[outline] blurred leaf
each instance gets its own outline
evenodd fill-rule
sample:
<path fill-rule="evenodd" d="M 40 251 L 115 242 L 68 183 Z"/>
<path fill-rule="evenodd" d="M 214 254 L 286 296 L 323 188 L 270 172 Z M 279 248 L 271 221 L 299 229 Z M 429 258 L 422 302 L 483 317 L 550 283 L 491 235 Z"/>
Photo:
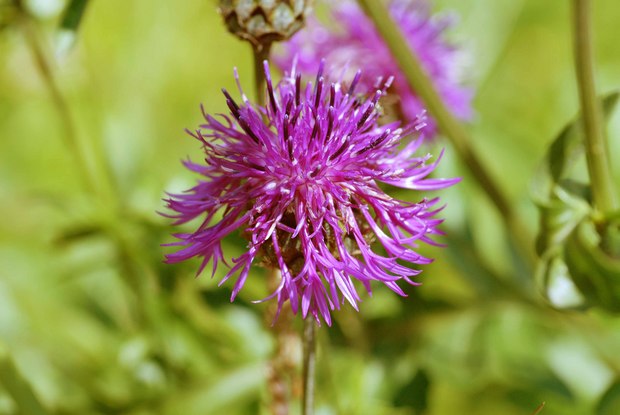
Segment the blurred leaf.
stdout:
<path fill-rule="evenodd" d="M 73 243 L 81 241 L 87 238 L 103 235 L 104 229 L 97 224 L 93 224 L 91 223 L 72 227 L 63 231 L 55 238 L 54 242 L 61 247 Z"/>
<path fill-rule="evenodd" d="M 616 380 L 608 389 L 602 397 L 597 407 L 596 415 L 617 415 L 620 407 L 620 380 Z"/>
<path fill-rule="evenodd" d="M 15 20 L 17 18 L 18 12 L 17 2 L 13 0 L 0 0 L 0 31 L 11 25 Z"/>
<path fill-rule="evenodd" d="M 69 30 L 75 32 L 78 30 L 80 24 L 84 14 L 88 1 L 89 0 L 71 0 L 71 1 L 66 9 L 60 26 L 62 29 Z"/>
<path fill-rule="evenodd" d="M 19 409 L 20 415 L 47 415 L 48 413 L 38 399 L 28 382 L 22 376 L 15 366 L 7 350 L 0 343 L 0 382 L 11 396 Z"/>
<path fill-rule="evenodd" d="M 567 179 L 570 170 L 584 153 L 582 120 L 580 116 L 564 128 L 550 146 L 545 157 L 532 182 L 532 196 L 540 211 L 540 230 L 536 244 L 538 255 L 543 256 L 549 249 L 562 244 L 566 237 L 585 216 L 588 212 L 589 194 L 587 187 L 572 180 Z M 620 96 L 620 92 L 614 92 L 602 98 L 605 119 L 610 116 Z"/>
<path fill-rule="evenodd" d="M 475 247 L 472 232 L 471 225 L 466 222 L 464 232 L 458 232 L 454 230 L 450 232 L 450 242 L 446 248 L 447 253 L 451 259 L 452 263 L 457 264 L 460 270 L 460 274 L 481 298 L 514 297 L 525 293 L 524 287 L 511 285 L 508 281 L 503 280 L 497 273 L 488 266 L 488 262 Z"/>
<path fill-rule="evenodd" d="M 169 406 L 162 412 L 172 414 L 190 413 L 201 414 L 218 414 L 231 413 L 229 408 L 242 402 L 252 401 L 258 399 L 258 393 L 265 380 L 266 366 L 262 363 L 255 363 L 219 374 L 215 383 L 204 384 L 200 387 L 185 391 L 184 396 L 171 402 Z"/>
<path fill-rule="evenodd" d="M 537 274 L 537 279 L 548 297 L 554 305 L 563 307 L 576 305 L 574 295 L 568 295 L 571 299 L 565 301 L 561 298 L 570 291 L 572 271 L 572 266 L 565 262 L 563 247 L 570 235 L 574 234 L 575 230 L 591 213 L 589 186 L 569 178 L 569 174 L 574 166 L 584 155 L 582 118 L 578 116 L 575 120 L 568 124 L 551 144 L 541 165 L 534 177 L 531 188 L 533 198 L 540 211 L 540 227 L 536 242 L 536 250 L 540 258 Z M 601 98 L 606 120 L 610 116 L 620 96 L 620 92 L 614 92 Z M 554 285 L 568 291 L 554 295 L 551 291 Z M 579 282 L 573 281 L 581 288 L 587 285 L 582 277 Z M 571 264 L 576 265 L 574 260 Z"/>
<path fill-rule="evenodd" d="M 584 152 L 583 143 L 583 124 L 580 114 L 576 119 L 571 122 L 563 129 L 550 146 L 546 154 L 541 167 L 534 178 L 533 185 L 533 191 L 535 200 L 540 201 L 547 200 L 551 195 L 552 187 L 565 177 L 574 164 L 577 158 L 581 156 Z M 600 98 L 605 119 L 608 119 L 615 107 L 620 96 L 620 91 L 615 91 Z"/>
<path fill-rule="evenodd" d="M 414 409 L 417 414 L 422 413 L 428 408 L 428 400 L 431 381 L 430 377 L 424 369 L 420 369 L 412 379 L 398 391 L 394 399 L 394 404 L 397 406 L 406 406 Z"/>
<path fill-rule="evenodd" d="M 584 222 L 572 232 L 567 241 L 564 251 L 564 257 L 573 280 L 588 301 L 609 311 L 620 312 L 620 304 L 617 300 L 620 296 L 620 259 L 611 257 L 604 252 L 600 245 L 600 238 L 593 224 L 589 222 Z"/>

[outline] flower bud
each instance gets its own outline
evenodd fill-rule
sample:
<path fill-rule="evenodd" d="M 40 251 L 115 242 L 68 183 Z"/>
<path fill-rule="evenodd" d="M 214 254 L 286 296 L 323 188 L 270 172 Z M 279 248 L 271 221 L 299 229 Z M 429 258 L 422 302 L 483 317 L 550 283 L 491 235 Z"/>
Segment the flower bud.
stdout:
<path fill-rule="evenodd" d="M 219 11 L 223 18 L 229 31 L 242 39 L 249 41 L 256 47 L 268 45 L 275 41 L 280 41 L 288 39 L 302 27 L 310 6 L 311 0 L 219 0 Z"/>

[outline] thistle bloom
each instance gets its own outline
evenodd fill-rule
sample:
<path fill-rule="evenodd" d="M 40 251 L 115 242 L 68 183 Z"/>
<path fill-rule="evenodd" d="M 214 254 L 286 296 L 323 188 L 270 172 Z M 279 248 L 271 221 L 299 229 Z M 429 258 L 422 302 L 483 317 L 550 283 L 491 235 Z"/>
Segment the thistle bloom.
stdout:
<path fill-rule="evenodd" d="M 361 86 L 367 91 L 374 91 L 376 80 L 394 75 L 394 84 L 391 90 L 401 103 L 397 106 L 400 117 L 410 122 L 415 122 L 417 116 L 424 109 L 424 105 L 412 90 L 387 46 L 376 30 L 373 24 L 354 1 L 335 2 L 332 10 L 333 20 L 338 25 L 324 26 L 315 19 L 307 19 L 306 27 L 296 34 L 285 46 L 284 53 L 275 62 L 283 68 L 288 68 L 295 59 L 301 71 L 310 75 L 316 72 L 320 61 L 324 58 L 330 67 L 339 68 L 349 66 L 354 68 L 363 67 L 367 79 Z M 446 29 L 453 24 L 450 16 L 431 16 L 430 8 L 426 0 L 392 0 L 389 4 L 390 14 L 404 35 L 412 52 L 416 55 L 449 109 L 460 119 L 469 119 L 472 114 L 470 105 L 471 91 L 461 85 L 462 73 L 462 53 L 444 40 L 443 35 Z M 436 134 L 436 125 L 434 119 L 428 118 L 425 134 L 429 139 Z"/>
<path fill-rule="evenodd" d="M 250 103 L 240 88 L 242 103 L 237 103 L 227 91 L 223 90 L 230 113 L 216 117 L 203 112 L 205 122 L 191 135 L 201 142 L 205 155 L 205 164 L 185 161 L 185 167 L 203 176 L 197 185 L 185 193 L 173 195 L 167 201 L 178 225 L 199 217 L 203 220 L 194 232 L 175 234 L 180 251 L 167 255 L 168 262 L 177 262 L 197 256 L 203 259 L 198 273 L 211 261 L 214 273 L 219 262 L 225 259 L 220 245 L 223 238 L 239 229 L 249 241 L 246 253 L 232 260 L 231 268 L 220 284 L 236 276 L 231 302 L 246 282 L 252 264 L 260 261 L 263 266 L 280 269 L 279 287 L 265 300 L 277 298 L 278 310 L 289 300 L 293 312 L 331 323 L 330 311 L 347 301 L 356 309 L 360 300 L 356 286 L 362 287 L 370 293 L 373 280 L 382 283 L 400 295 L 406 295 L 396 282 L 402 280 L 415 285 L 411 278 L 421 272 L 402 263 L 426 264 L 432 261 L 414 251 L 418 243 L 434 243 L 431 239 L 441 221 L 434 217 L 440 209 L 437 198 L 411 203 L 392 198 L 378 186 L 378 182 L 420 191 L 440 189 L 455 183 L 458 179 L 427 178 L 439 160 L 429 163 L 430 154 L 420 157 L 413 155 L 423 140 L 419 137 L 399 148 L 403 137 L 414 133 L 424 125 L 421 120 L 403 128 L 397 123 L 378 126 L 378 102 L 389 85 L 389 80 L 370 96 L 358 96 L 354 92 L 362 77 L 359 71 L 348 88 L 341 82 L 327 83 L 320 67 L 316 81 L 302 86 L 301 77 L 294 69 L 274 88 L 265 62 L 268 102 L 264 107 Z M 375 240 L 382 246 L 382 254 L 370 248 Z"/>

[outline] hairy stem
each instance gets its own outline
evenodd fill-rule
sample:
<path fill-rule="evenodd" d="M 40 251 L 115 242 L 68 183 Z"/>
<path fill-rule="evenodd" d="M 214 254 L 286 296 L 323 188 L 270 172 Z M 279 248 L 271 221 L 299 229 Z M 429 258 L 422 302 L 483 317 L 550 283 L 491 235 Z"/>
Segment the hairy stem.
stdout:
<path fill-rule="evenodd" d="M 266 59 L 268 62 L 271 48 L 271 43 L 266 44 L 256 45 L 252 46 L 253 50 L 254 64 L 254 73 L 256 97 L 256 102 L 260 105 L 265 105 L 265 76 L 263 64 Z"/>
<path fill-rule="evenodd" d="M 602 118 L 602 112 L 600 103 L 596 95 L 596 91 L 593 66 L 591 15 L 592 4 L 591 0 L 573 0 L 575 66 L 579 92 L 580 103 L 583 120 L 587 163 L 593 197 L 594 207 L 604 213 L 609 213 L 619 209 L 618 200 L 616 196 L 611 173 L 609 155 Z"/>
<path fill-rule="evenodd" d="M 308 316 L 304 321 L 303 352 L 303 385 L 302 408 L 302 415 L 314 415 L 315 380 L 316 352 L 316 326 L 312 316 Z"/>
<path fill-rule="evenodd" d="M 275 303 L 266 309 L 266 323 L 269 324 L 275 340 L 275 351 L 269 362 L 267 378 L 267 386 L 271 400 L 270 407 L 272 415 L 289 415 L 291 395 L 295 390 L 299 391 L 300 378 L 298 373 L 299 362 L 297 357 L 299 348 L 301 343 L 299 334 L 292 327 L 292 319 L 293 315 L 289 305 L 285 304 L 277 320 L 275 318 L 278 307 Z M 268 284 L 271 291 L 277 289 L 281 277 L 279 269 L 271 268 L 268 274 Z"/>
<path fill-rule="evenodd" d="M 405 76 L 410 86 L 423 101 L 429 112 L 436 121 L 441 131 L 450 141 L 462 161 L 496 208 L 506 226 L 509 235 L 522 258 L 531 264 L 534 259 L 529 237 L 525 233 L 526 229 L 516 214 L 511 203 L 498 184 L 479 158 L 470 144 L 470 138 L 467 132 L 445 105 L 422 66 L 417 57 L 412 54 L 403 35 L 393 21 L 386 7 L 381 0 L 357 0 L 373 22 L 398 64 L 400 69 Z"/>

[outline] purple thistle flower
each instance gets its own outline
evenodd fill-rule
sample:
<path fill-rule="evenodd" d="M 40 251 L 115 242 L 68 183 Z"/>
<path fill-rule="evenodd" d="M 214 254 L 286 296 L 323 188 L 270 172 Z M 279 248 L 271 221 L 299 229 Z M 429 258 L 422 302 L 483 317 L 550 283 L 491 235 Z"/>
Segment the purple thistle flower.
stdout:
<path fill-rule="evenodd" d="M 197 256 L 203 258 L 198 274 L 211 261 L 214 273 L 220 261 L 224 259 L 220 241 L 230 234 L 240 229 L 249 241 L 247 252 L 232 260 L 232 266 L 219 285 L 236 275 L 231 301 L 236 297 L 246 281 L 252 264 L 259 261 L 265 266 L 281 269 L 281 279 L 278 288 L 265 300 L 277 298 L 279 312 L 286 301 L 290 301 L 292 311 L 331 324 L 330 312 L 347 301 L 357 310 L 360 299 L 355 285 L 362 285 L 370 294 L 372 281 L 381 282 L 400 295 L 406 295 L 396 283 L 401 279 L 415 285 L 411 278 L 421 271 L 407 267 L 401 263 L 427 264 L 433 261 L 415 252 L 419 242 L 433 244 L 432 235 L 439 234 L 438 198 L 412 203 L 391 198 L 377 184 L 381 182 L 408 189 L 423 191 L 439 189 L 452 185 L 460 179 L 427 179 L 439 160 L 428 163 L 430 156 L 413 156 L 423 139 L 419 138 L 399 148 L 403 138 L 421 128 L 423 120 L 402 128 L 396 123 L 378 126 L 378 102 L 389 85 L 389 81 L 369 97 L 355 95 L 354 91 L 361 78 L 359 71 L 348 89 L 339 82 L 327 83 L 320 68 L 315 82 L 302 86 L 300 74 L 294 70 L 274 88 L 265 62 L 268 103 L 263 107 L 250 103 L 239 87 L 243 102 L 238 103 L 223 89 L 230 114 L 217 117 L 203 113 L 205 122 L 191 135 L 201 142 L 205 155 L 205 164 L 185 161 L 185 167 L 203 176 L 198 184 L 186 193 L 173 195 L 167 201 L 177 225 L 201 217 L 203 221 L 194 232 L 175 234 L 180 241 L 170 244 L 183 247 L 177 252 L 167 255 L 167 261 L 173 263 Z M 371 244 L 377 240 L 383 247 L 384 255 L 371 250 Z"/>
<path fill-rule="evenodd" d="M 349 66 L 355 68 L 363 68 L 366 78 L 361 87 L 367 91 L 374 91 L 376 80 L 394 76 L 394 84 L 390 92 L 394 92 L 400 99 L 399 109 L 401 117 L 409 122 L 415 122 L 417 116 L 424 109 L 424 105 L 411 89 L 388 48 L 372 23 L 355 2 L 340 1 L 332 9 L 333 21 L 338 23 L 328 27 L 311 18 L 308 19 L 306 27 L 296 34 L 285 46 L 284 53 L 275 60 L 280 68 L 289 68 L 296 59 L 298 70 L 311 75 L 316 72 L 320 61 L 324 59 L 330 67 L 341 68 Z M 461 52 L 450 45 L 443 38 L 443 33 L 453 22 L 449 16 L 431 16 L 430 8 L 426 0 L 392 0 L 388 5 L 392 17 L 403 33 L 411 50 L 415 53 L 449 109 L 460 119 L 469 119 L 472 115 L 471 104 L 472 92 L 461 85 Z M 425 134 L 429 139 L 436 135 L 436 125 L 434 119 L 428 118 Z M 348 76 L 352 77 L 354 73 L 349 72 Z"/>

